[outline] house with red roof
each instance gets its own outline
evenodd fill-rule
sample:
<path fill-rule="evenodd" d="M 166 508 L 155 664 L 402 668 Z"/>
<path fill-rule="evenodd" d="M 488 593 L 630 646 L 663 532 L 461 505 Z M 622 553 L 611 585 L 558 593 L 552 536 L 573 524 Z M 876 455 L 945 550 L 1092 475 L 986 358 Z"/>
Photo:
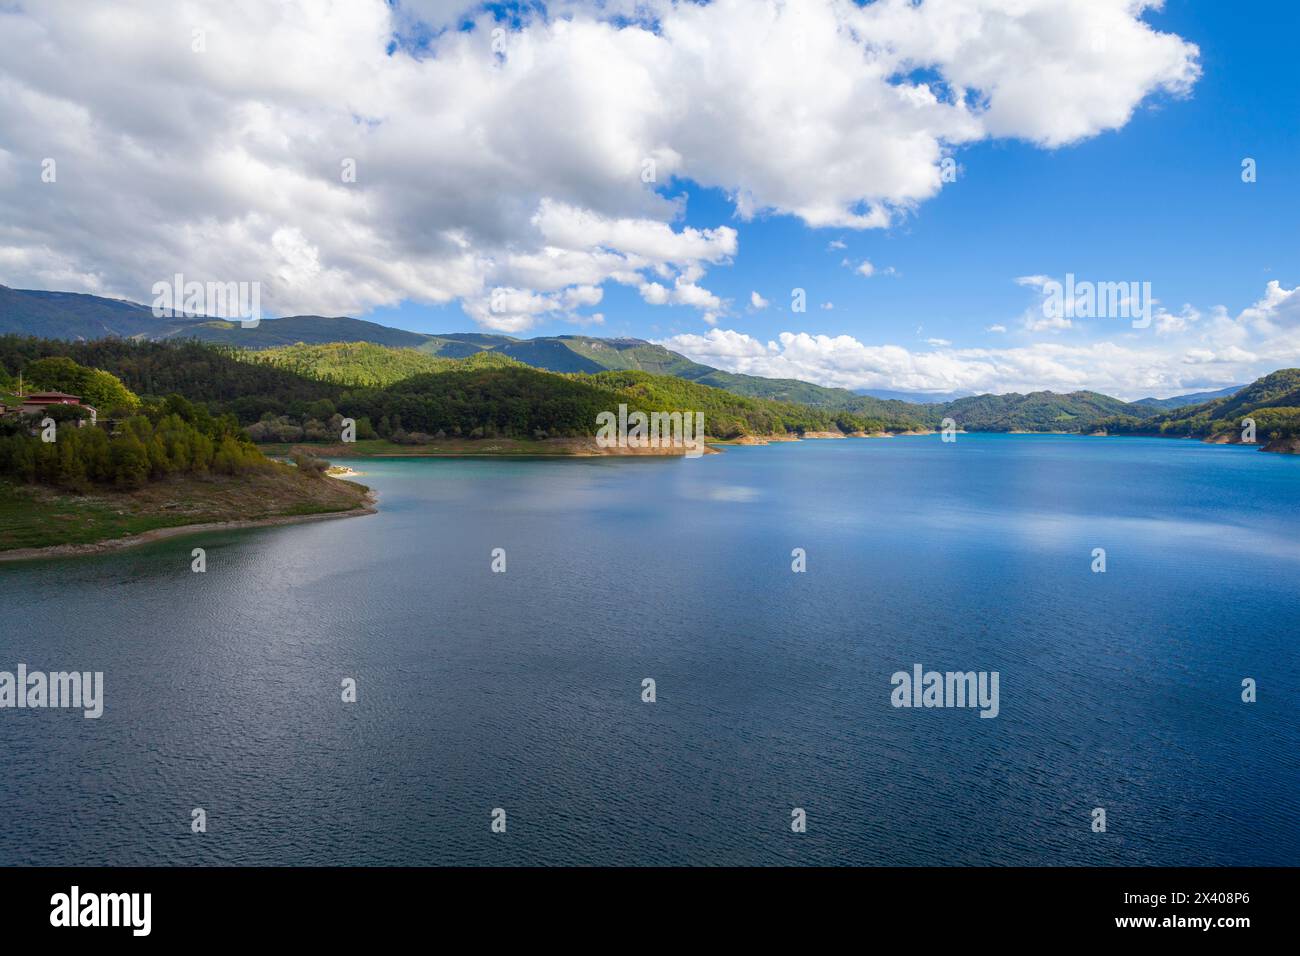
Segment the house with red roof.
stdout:
<path fill-rule="evenodd" d="M 97 409 L 84 403 L 79 396 L 55 391 L 31 392 L 22 397 L 19 411 L 24 415 L 43 415 L 48 407 L 59 405 L 68 405 L 84 408 L 89 414 L 89 423 L 95 425 L 97 418 Z"/>

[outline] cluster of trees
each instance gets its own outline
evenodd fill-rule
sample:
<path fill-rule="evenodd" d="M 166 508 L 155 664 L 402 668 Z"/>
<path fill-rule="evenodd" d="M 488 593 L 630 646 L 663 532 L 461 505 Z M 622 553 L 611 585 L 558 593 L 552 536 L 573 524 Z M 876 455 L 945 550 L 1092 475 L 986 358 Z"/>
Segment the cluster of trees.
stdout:
<path fill-rule="evenodd" d="M 336 412 L 328 415 L 308 416 L 300 424 L 291 417 L 268 412 L 258 421 L 248 426 L 245 431 L 253 441 L 261 443 L 328 442 L 339 442 L 344 428 L 344 416 Z M 355 420 L 355 438 L 362 440 L 380 437 L 365 416 Z"/>
<path fill-rule="evenodd" d="M 28 423 L 8 419 L 0 428 L 0 475 L 19 482 L 50 484 L 73 491 L 87 491 L 94 485 L 107 485 L 130 490 L 172 474 L 238 474 L 272 467 L 271 462 L 244 436 L 238 422 L 232 416 L 214 417 L 203 407 L 174 394 L 164 401 L 144 403 L 140 411 L 110 429 L 106 426 L 76 427 L 62 410 L 56 410 L 66 421 L 54 425 L 54 441 L 45 442 L 40 435 L 30 435 Z"/>
<path fill-rule="evenodd" d="M 1249 415 L 1256 423 L 1258 441 L 1300 437 L 1300 405 L 1291 407 L 1259 407 Z M 1223 432 L 1241 430 L 1241 419 L 1219 424 L 1213 429 L 1212 434 L 1219 434 Z"/>

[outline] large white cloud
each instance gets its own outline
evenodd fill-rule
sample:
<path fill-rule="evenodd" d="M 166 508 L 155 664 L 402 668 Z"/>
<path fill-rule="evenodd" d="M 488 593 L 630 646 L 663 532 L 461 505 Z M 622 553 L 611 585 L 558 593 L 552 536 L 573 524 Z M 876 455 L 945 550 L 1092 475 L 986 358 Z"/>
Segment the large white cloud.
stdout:
<path fill-rule="evenodd" d="M 1160 309 L 1150 329 L 1125 332 L 1112 341 L 1047 341 L 1031 338 L 1020 345 L 1003 348 L 955 348 L 940 344 L 922 352 L 895 344 L 869 345 L 851 336 L 785 332 L 766 342 L 739 331 L 714 328 L 703 335 L 679 334 L 660 343 L 697 361 L 732 371 L 769 377 L 794 378 L 834 387 L 931 391 L 1006 392 L 1095 390 L 1131 400 L 1154 394 L 1161 397 L 1188 391 L 1245 383 L 1280 367 L 1300 365 L 1300 288 L 1290 290 L 1270 281 L 1261 299 L 1233 317 L 1223 306 L 1204 311 L 1186 305 L 1176 315 Z"/>
<path fill-rule="evenodd" d="M 811 226 L 881 227 L 941 189 L 941 162 L 956 146 L 990 137 L 1019 137 L 1050 148 L 1120 126 L 1149 94 L 1184 92 L 1197 76 L 1195 47 L 1144 23 L 1144 0 L 887 0 L 860 7 L 848 0 L 716 0 L 708 4 L 662 0 L 558 0 L 515 25 L 499 24 L 477 3 L 454 0 L 285 0 L 192 0 L 188 2 L 44 0 L 0 8 L 0 282 L 145 298 L 153 283 L 180 271 L 197 280 L 260 281 L 270 311 L 348 313 L 401 301 L 454 302 L 485 326 L 523 332 L 541 317 L 575 308 L 568 287 L 620 282 L 713 317 L 728 305 L 700 283 L 707 268 L 727 265 L 738 247 L 733 228 L 683 229 L 672 180 L 685 178 L 731 195 L 741 220 L 765 211 L 795 215 Z M 56 162 L 56 182 L 40 181 L 46 158 Z M 356 182 L 343 181 L 346 161 L 355 162 Z"/>

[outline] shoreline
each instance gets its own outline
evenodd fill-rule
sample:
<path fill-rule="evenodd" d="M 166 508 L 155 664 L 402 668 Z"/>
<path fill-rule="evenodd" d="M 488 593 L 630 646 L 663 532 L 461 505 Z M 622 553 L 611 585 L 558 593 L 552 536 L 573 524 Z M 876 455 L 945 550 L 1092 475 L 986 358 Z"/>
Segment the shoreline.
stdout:
<path fill-rule="evenodd" d="M 552 439 L 540 441 L 523 441 L 515 439 L 458 440 L 450 448 L 447 444 L 392 446 L 386 442 L 382 450 L 339 444 L 274 443 L 260 446 L 267 455 L 287 454 L 297 447 L 320 457 L 345 459 L 356 458 L 396 459 L 405 458 L 446 458 L 465 459 L 486 458 L 551 459 L 605 457 L 623 458 L 646 457 L 687 457 L 680 448 L 598 448 L 591 439 Z M 863 433 L 841 433 L 823 432 L 746 435 L 728 439 L 704 438 L 704 454 L 719 454 L 727 447 L 747 447 L 837 439 L 885 439 L 939 435 L 937 430 L 916 429 L 907 431 Z M 1155 433 L 1125 433 L 1015 430 L 974 432 L 958 428 L 957 434 L 1076 436 L 1084 438 L 1157 438 L 1173 440 L 1194 440 L 1206 444 L 1241 445 L 1241 442 L 1217 440 L 1219 436 L 1172 435 Z M 1258 451 L 1282 454 L 1300 454 L 1300 438 L 1284 438 L 1256 444 Z M 473 447 L 475 442 L 486 443 L 481 451 Z M 538 446 L 546 446 L 546 450 L 537 450 Z"/>
<path fill-rule="evenodd" d="M 778 443 L 792 443 L 808 440 L 858 438 L 871 439 L 932 436 L 940 433 L 933 430 L 913 430 L 909 431 L 866 433 L 836 433 L 820 432 L 801 435 L 744 436 L 734 439 L 708 441 L 709 445 L 731 446 L 761 446 Z M 1202 437 L 1191 435 L 1173 435 L 1154 433 L 1133 433 L 1113 434 L 1103 431 L 1088 432 L 1011 430 L 1007 431 L 970 431 L 958 428 L 957 435 L 1071 436 L 1086 438 L 1152 438 L 1187 441 L 1194 440 L 1203 444 L 1241 446 L 1247 444 L 1239 441 L 1224 440 L 1222 435 Z M 1300 436 L 1255 443 L 1256 450 L 1270 453 L 1300 455 Z"/>
<path fill-rule="evenodd" d="M 377 514 L 378 494 L 370 488 L 364 495 L 360 506 L 340 511 L 199 523 L 158 528 L 136 534 L 92 542 L 0 550 L 0 563 L 83 556 L 113 552 L 171 538 L 220 531 L 282 526 Z M 684 457 L 677 449 L 607 449 L 525 454 L 512 454 L 508 451 L 473 452 L 440 450 L 426 451 L 415 445 L 409 453 L 369 453 L 337 446 L 318 447 L 314 450 L 331 457 L 384 458 L 532 458 L 645 457 L 649 456 Z M 814 433 L 799 435 L 744 436 L 727 440 L 705 440 L 706 454 L 722 454 L 716 446 L 764 446 L 769 444 L 831 439 L 917 437 L 936 434 L 935 432 L 910 431 L 852 434 Z M 1049 435 L 1074 435 L 1085 438 L 1156 438 L 1199 441 L 1211 445 L 1240 445 L 1244 443 L 1203 438 L 1154 434 L 1126 434 L 1012 431 L 973 433 L 978 434 Z M 1257 445 L 1257 451 L 1288 455 L 1300 455 L 1300 438 L 1284 438 Z M 344 472 L 328 476 L 336 480 L 343 480 L 359 474 L 347 466 Z"/>
<path fill-rule="evenodd" d="M 371 489 L 365 495 L 361 506 L 343 511 L 298 515 L 285 515 L 254 519 L 237 519 L 158 528 L 132 535 L 79 544 L 68 544 L 0 551 L 0 563 L 15 561 L 86 556 L 122 550 L 165 539 L 216 531 L 279 526 L 377 514 L 377 494 Z"/>
<path fill-rule="evenodd" d="M 688 458 L 686 446 L 634 447 L 599 447 L 594 437 L 579 438 L 523 439 L 500 438 L 488 439 L 451 439 L 423 444 L 401 445 L 383 439 L 365 439 L 350 443 L 259 443 L 258 448 L 268 457 L 284 458 L 299 450 L 324 459 L 477 458 L 527 458 L 550 459 L 607 457 L 631 458 L 636 457 Z M 708 446 L 715 443 L 707 438 L 701 440 L 701 455 L 718 454 L 717 450 Z"/>
<path fill-rule="evenodd" d="M 1092 438 L 1151 438 L 1186 441 L 1196 441 L 1202 444 L 1221 446 L 1246 447 L 1253 445 L 1257 451 L 1285 455 L 1300 455 L 1300 437 L 1289 437 L 1248 443 L 1226 437 L 1224 433 L 1202 437 L 1194 435 L 1173 435 L 1148 432 L 1139 432 L 1112 434 L 1105 431 L 1087 433 L 1075 432 L 1047 433 L 1035 432 L 1026 432 L 1017 434 L 1064 434 Z"/>

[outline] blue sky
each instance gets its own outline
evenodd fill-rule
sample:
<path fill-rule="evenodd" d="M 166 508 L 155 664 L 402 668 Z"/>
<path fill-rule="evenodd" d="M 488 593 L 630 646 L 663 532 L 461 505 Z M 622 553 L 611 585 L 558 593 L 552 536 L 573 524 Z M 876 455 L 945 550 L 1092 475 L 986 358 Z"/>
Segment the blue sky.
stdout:
<path fill-rule="evenodd" d="M 734 265 L 710 271 L 708 287 L 734 304 L 723 324 L 764 340 L 787 330 L 852 336 L 865 342 L 894 342 L 922 349 L 930 338 L 950 341 L 955 346 L 990 347 L 998 335 L 984 329 L 1003 324 L 1015 340 L 1017 318 L 1040 297 L 1013 280 L 1032 274 L 1150 281 L 1154 295 L 1166 308 L 1224 306 L 1235 313 L 1257 301 L 1270 278 L 1289 288 L 1300 282 L 1300 252 L 1295 245 L 1300 211 L 1300 81 L 1294 68 L 1294 36 L 1300 20 L 1292 3 L 1264 2 L 1247 14 L 1232 4 L 1170 0 L 1166 8 L 1143 18 L 1161 31 L 1174 33 L 1198 45 L 1203 72 L 1188 97 L 1154 96 L 1145 101 L 1124 128 L 1052 150 L 1015 140 L 977 143 L 955 151 L 959 179 L 886 230 L 811 229 L 793 216 L 770 214 L 742 223 L 724 192 L 675 181 L 663 194 L 687 197 L 684 223 L 701 228 L 729 222 L 741 232 Z M 704 331 L 697 312 L 648 306 L 633 289 L 614 287 L 592 311 L 606 316 L 602 327 L 583 330 L 558 319 L 539 324 L 530 334 L 592 334 L 656 339 Z M 462 330 L 467 322 L 456 306 L 431 309 L 408 303 L 369 314 L 376 321 L 428 332 Z M 1103 325 L 1077 328 L 1070 340 L 1104 340 L 1114 329 Z M 789 309 L 790 289 L 806 288 L 810 309 L 799 315 Z M 873 262 L 876 274 L 866 279 L 841 263 Z M 1256 159 L 1257 181 L 1243 183 L 1241 162 Z M 756 290 L 773 304 L 757 312 L 748 303 Z"/>
<path fill-rule="evenodd" d="M 1300 276 L 1295 247 L 1300 86 L 1290 65 L 1300 14 L 1280 0 L 1240 7 L 1208 0 L 1025 0 L 1009 12 L 999 0 L 810 0 L 796 5 L 774 0 L 563 0 L 504 8 L 465 0 L 359 0 L 342 8 L 313 0 L 239 10 L 207 0 L 181 12 L 123 0 L 107 18 L 66 0 L 0 11 L 0 78 L 11 92 L 0 111 L 0 282 L 147 299 L 151 284 L 174 274 L 261 282 L 268 314 L 349 314 L 421 332 L 494 331 L 521 336 L 576 333 L 651 339 L 721 368 L 849 386 L 944 392 L 1092 388 L 1131 398 L 1234 384 L 1300 360 Z M 1043 322 L 1043 283 L 1070 275 L 1084 281 L 1149 283 L 1157 321 L 1142 330 L 1113 315 Z M 50 157 L 60 160 L 59 183 L 33 190 L 25 179 Z M 940 161 L 957 162 L 956 182 L 941 182 Z M 654 184 L 638 176 L 648 156 L 658 163 Z M 1256 182 L 1241 181 L 1244 158 L 1256 160 Z M 806 290 L 807 311 L 791 310 L 793 289 Z M 355 162 L 357 177 L 340 181 L 339 162 Z M 75 77 L 56 67 L 72 59 L 83 65 Z"/>

